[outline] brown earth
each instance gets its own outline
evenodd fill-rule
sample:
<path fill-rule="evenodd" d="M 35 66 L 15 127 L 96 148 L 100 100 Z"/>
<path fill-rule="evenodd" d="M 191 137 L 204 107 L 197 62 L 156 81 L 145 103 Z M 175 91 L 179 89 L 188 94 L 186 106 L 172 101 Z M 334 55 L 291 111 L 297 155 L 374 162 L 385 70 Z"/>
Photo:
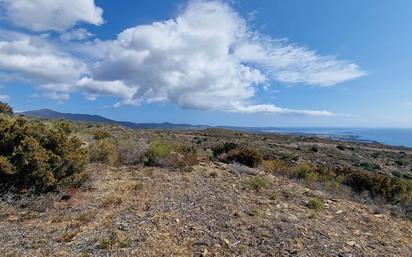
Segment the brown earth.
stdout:
<path fill-rule="evenodd" d="M 23 198 L 0 202 L 0 256 L 315 256 L 412 256 L 412 223 L 404 219 L 393 217 L 386 214 L 375 214 L 369 207 L 347 199 L 332 197 L 328 194 L 307 188 L 288 179 L 269 175 L 261 175 L 271 185 L 266 189 L 254 190 L 248 182 L 260 175 L 239 173 L 226 164 L 204 161 L 187 173 L 159 168 L 135 167 L 111 168 L 92 164 L 90 181 L 80 189 L 69 192 L 65 195 L 49 195 L 31 199 Z M 322 199 L 325 209 L 312 210 L 305 206 L 314 196 Z M 257 169 L 251 173 L 260 173 Z"/>

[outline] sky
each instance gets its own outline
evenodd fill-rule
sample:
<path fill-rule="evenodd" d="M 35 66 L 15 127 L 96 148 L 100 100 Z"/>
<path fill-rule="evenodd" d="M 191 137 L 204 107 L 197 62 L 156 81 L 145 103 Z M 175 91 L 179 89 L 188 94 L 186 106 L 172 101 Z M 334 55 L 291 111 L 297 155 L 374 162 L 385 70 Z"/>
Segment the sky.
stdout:
<path fill-rule="evenodd" d="M 63 112 L 97 114 L 111 119 L 138 122 L 166 122 L 217 125 L 296 127 L 412 127 L 412 1 L 358 0 L 335 1 L 323 0 L 302 1 L 298 0 L 263 0 L 257 1 L 235 0 L 226 1 L 186 0 L 167 1 L 131 0 L 108 1 L 98 0 L 0 0 L 0 101 L 8 102 L 18 111 L 48 108 Z"/>

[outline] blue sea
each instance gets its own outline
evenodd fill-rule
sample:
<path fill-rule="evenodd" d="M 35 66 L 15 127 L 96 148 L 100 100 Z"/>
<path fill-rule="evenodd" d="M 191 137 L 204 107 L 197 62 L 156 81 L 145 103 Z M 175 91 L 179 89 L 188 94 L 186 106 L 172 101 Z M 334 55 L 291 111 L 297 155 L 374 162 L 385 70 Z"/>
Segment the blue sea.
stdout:
<path fill-rule="evenodd" d="M 376 142 L 388 145 L 397 146 L 403 146 L 412 148 L 412 129 L 396 128 L 325 128 L 268 128 L 263 131 L 268 132 L 289 134 L 312 135 L 326 137 L 334 139 L 351 141 L 362 142 Z"/>

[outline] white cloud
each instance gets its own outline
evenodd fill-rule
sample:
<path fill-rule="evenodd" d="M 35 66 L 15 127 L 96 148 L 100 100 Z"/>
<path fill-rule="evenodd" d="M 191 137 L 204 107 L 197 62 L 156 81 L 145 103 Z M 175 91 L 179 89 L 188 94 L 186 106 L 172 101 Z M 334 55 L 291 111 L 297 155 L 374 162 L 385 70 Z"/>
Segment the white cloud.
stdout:
<path fill-rule="evenodd" d="M 406 101 L 408 102 L 404 102 L 404 105 L 408 107 L 412 107 L 412 101 Z"/>
<path fill-rule="evenodd" d="M 321 56 L 312 51 L 283 40 L 275 40 L 252 31 L 247 26 L 246 21 L 227 5 L 218 1 L 192 1 L 177 18 L 145 25 L 140 25 L 121 32 L 116 40 L 108 42 L 97 42 L 96 48 L 104 49 L 105 53 L 91 69 L 91 79 L 99 81 L 121 81 L 129 89 L 135 89 L 135 95 L 127 94 L 122 103 L 133 104 L 157 101 L 170 101 L 184 108 L 245 112 L 264 112 L 286 114 L 333 115 L 327 111 L 291 110 L 268 104 L 250 104 L 250 99 L 255 96 L 259 86 L 267 87 L 269 82 L 273 80 L 285 83 L 300 83 L 321 86 L 331 86 L 364 75 L 357 65 L 348 61 L 342 61 L 330 56 Z M 123 92 L 114 95 L 123 96 Z"/>
<path fill-rule="evenodd" d="M 261 87 L 267 93 L 272 81 L 290 84 L 298 83 L 319 86 L 330 86 L 365 75 L 356 64 L 348 61 L 343 61 L 331 56 L 322 56 L 313 51 L 284 40 L 273 39 L 251 30 L 246 21 L 228 5 L 218 1 L 191 1 L 185 9 L 174 19 L 129 28 L 120 33 L 115 40 L 103 40 L 83 41 L 93 35 L 83 28 L 72 29 L 75 23 L 81 21 L 99 25 L 103 22 L 102 11 L 90 0 L 60 1 L 34 0 L 0 0 L 10 20 L 16 25 L 36 31 L 55 30 L 61 32 L 60 40 L 51 38 L 49 34 L 32 36 L 6 31 L 0 35 L 0 78 L 26 80 L 36 84 L 37 88 L 45 92 L 42 96 L 62 101 L 68 99 L 71 92 L 80 91 L 87 99 L 92 100 L 104 95 L 115 96 L 120 100 L 115 106 L 170 101 L 183 108 L 249 113 L 273 113 L 285 115 L 297 115 L 330 116 L 335 114 L 327 111 L 305 110 L 296 110 L 278 107 L 269 103 L 256 103 L 251 99 L 256 99 L 257 92 Z M 45 10 L 40 17 L 32 9 L 42 9 L 43 5 Z M 55 13 L 59 13 L 59 18 L 55 18 Z"/>
<path fill-rule="evenodd" d="M 31 36 L 21 36 L 10 41 L 0 39 L 0 71 L 3 79 L 18 80 L 25 80 L 35 84 L 68 82 L 78 80 L 81 74 L 87 71 L 86 65 L 81 61 L 61 51 L 44 39 Z"/>
<path fill-rule="evenodd" d="M 357 65 L 348 61 L 342 61 L 330 56 L 323 56 L 317 55 L 315 51 L 309 50 L 299 46 L 291 44 L 284 40 L 273 40 L 265 38 L 261 38 L 255 35 L 250 40 L 240 44 L 235 50 L 235 55 L 242 61 L 255 64 L 259 66 L 272 78 L 278 81 L 286 83 L 301 83 L 319 86 L 333 86 L 339 83 L 365 75 L 365 72 L 361 71 Z"/>
<path fill-rule="evenodd" d="M 277 107 L 273 105 L 267 104 L 260 104 L 258 105 L 251 105 L 245 106 L 243 105 L 235 106 L 233 110 L 234 112 L 251 113 L 272 113 L 286 115 L 297 115 L 318 116 L 336 116 L 338 115 L 325 110 L 321 111 L 305 110 L 295 110 L 284 108 Z"/>
<path fill-rule="evenodd" d="M 103 10 L 95 5 L 94 0 L 0 0 L 0 7 L 2 7 L 7 18 L 16 26 L 39 32 L 44 31 L 52 30 L 61 32 L 66 30 L 73 26 L 79 22 L 83 22 L 97 25 L 101 25 L 103 22 L 102 14 Z"/>
<path fill-rule="evenodd" d="M 78 81 L 74 87 L 77 90 L 87 93 L 88 98 L 92 100 L 99 96 L 104 95 L 108 95 L 117 96 L 123 99 L 126 99 L 132 96 L 136 93 L 136 89 L 127 86 L 121 81 L 96 81 L 86 77 L 84 77 Z"/>
<path fill-rule="evenodd" d="M 4 102 L 9 100 L 10 98 L 10 96 L 6 95 L 0 95 L 0 101 Z"/>
<path fill-rule="evenodd" d="M 83 28 L 79 28 L 77 29 L 73 29 L 62 34 L 60 37 L 63 41 L 77 40 L 81 41 L 89 38 L 93 36 L 93 34 Z"/>

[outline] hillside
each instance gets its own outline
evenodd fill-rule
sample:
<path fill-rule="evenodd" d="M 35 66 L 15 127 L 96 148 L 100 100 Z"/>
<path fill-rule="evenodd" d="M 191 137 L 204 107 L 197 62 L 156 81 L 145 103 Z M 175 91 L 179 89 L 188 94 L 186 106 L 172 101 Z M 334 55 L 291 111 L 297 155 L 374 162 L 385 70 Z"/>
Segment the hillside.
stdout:
<path fill-rule="evenodd" d="M 175 124 L 167 122 L 161 123 L 138 123 L 123 121 L 118 121 L 109 119 L 98 115 L 80 114 L 67 113 L 63 113 L 48 109 L 41 109 L 37 110 L 30 111 L 18 113 L 21 115 L 32 117 L 36 117 L 45 119 L 49 119 L 53 120 L 62 119 L 81 122 L 94 122 L 106 124 L 115 124 L 134 129 L 196 129 L 207 128 L 208 126 L 199 125 L 183 124 Z"/>
<path fill-rule="evenodd" d="M 84 141 L 89 153 L 90 164 L 87 169 L 87 179 L 80 187 L 64 188 L 44 194 L 31 194 L 25 189 L 18 193 L 12 191 L 3 193 L 0 198 L 0 256 L 348 256 L 412 256 L 412 225 L 411 184 L 412 150 L 380 145 L 336 141 L 323 138 L 268 134 L 258 134 L 218 129 L 196 130 L 133 130 L 115 125 L 96 123 L 72 123 L 72 133 Z"/>
<path fill-rule="evenodd" d="M 286 179 L 267 175 L 270 186 L 266 189 L 258 191 L 250 187 L 248 182 L 256 176 L 236 172 L 229 166 L 217 163 L 202 162 L 190 173 L 175 172 L 166 169 L 133 167 L 117 169 L 100 166 L 92 167 L 95 171 L 90 181 L 83 189 L 69 192 L 71 197 L 68 201 L 60 200 L 61 196 L 48 196 L 29 201 L 22 200 L 17 204 L 2 203 L 0 207 L 2 219 L 0 223 L 1 234 L 0 239 L 0 252 L 2 256 L 188 256 L 412 256 L 412 226 L 410 222 L 384 214 L 377 214 L 370 208 L 350 200 L 332 197 L 324 192 L 313 190 Z M 319 197 L 325 205 L 324 210 L 315 211 L 307 207 L 307 203 L 315 197 Z"/>

